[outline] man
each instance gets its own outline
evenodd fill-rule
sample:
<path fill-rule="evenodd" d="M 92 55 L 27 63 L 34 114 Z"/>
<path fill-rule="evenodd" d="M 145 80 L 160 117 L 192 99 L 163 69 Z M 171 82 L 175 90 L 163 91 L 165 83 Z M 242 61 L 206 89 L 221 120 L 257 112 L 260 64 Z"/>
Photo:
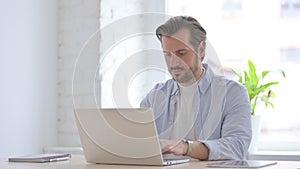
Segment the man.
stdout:
<path fill-rule="evenodd" d="M 177 16 L 170 19 L 156 29 L 156 34 L 161 43 L 166 63 L 169 71 L 173 78 L 161 84 L 157 84 L 148 94 L 145 99 L 141 102 L 141 107 L 148 107 L 152 108 L 156 119 L 156 124 L 163 153 L 167 154 L 184 155 L 201 160 L 238 159 L 245 159 L 251 139 L 251 120 L 250 122 L 251 111 L 248 94 L 246 90 L 243 86 L 236 82 L 217 75 L 213 72 L 209 65 L 202 63 L 205 55 L 206 39 L 206 32 L 196 19 L 191 17 Z"/>

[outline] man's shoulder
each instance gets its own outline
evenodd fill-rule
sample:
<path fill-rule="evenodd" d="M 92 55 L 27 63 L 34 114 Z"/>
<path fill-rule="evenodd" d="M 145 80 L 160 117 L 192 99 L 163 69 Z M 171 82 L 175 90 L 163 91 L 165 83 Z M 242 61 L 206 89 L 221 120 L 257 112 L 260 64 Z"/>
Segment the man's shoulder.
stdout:
<path fill-rule="evenodd" d="M 232 79 L 227 78 L 229 77 L 219 75 L 215 75 L 212 81 L 212 82 L 215 86 L 218 85 L 219 87 L 223 87 L 227 89 L 228 90 L 245 90 L 245 87 L 240 83 Z"/>
<path fill-rule="evenodd" d="M 224 75 L 223 71 L 220 72 L 220 71 L 214 69 L 210 66 L 208 64 L 204 64 L 205 69 L 206 67 L 207 73 L 207 78 L 211 80 L 209 80 L 207 81 L 211 83 L 215 82 L 213 83 L 218 83 L 218 84 L 227 86 L 230 85 L 238 85 L 238 86 L 241 84 L 236 81 L 229 78 Z M 215 73 L 218 72 L 220 73 Z"/>

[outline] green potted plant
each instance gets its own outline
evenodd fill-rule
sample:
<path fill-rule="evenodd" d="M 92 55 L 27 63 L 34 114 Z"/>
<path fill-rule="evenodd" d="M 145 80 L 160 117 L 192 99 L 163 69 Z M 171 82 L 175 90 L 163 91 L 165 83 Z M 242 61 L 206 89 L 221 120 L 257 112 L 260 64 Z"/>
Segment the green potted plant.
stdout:
<path fill-rule="evenodd" d="M 254 64 L 251 60 L 248 60 L 248 70 L 244 70 L 242 74 L 232 69 L 233 73 L 239 77 L 238 81 L 245 86 L 246 90 L 247 89 L 251 105 L 252 113 L 250 114 L 255 115 L 256 111 L 257 104 L 262 101 L 266 107 L 270 106 L 274 109 L 274 105 L 272 102 L 272 98 L 275 98 L 275 95 L 271 88 L 271 86 L 278 84 L 280 83 L 275 81 L 264 83 L 264 78 L 272 71 L 262 71 L 260 75 L 256 72 L 256 68 Z M 285 72 L 281 70 L 279 70 L 279 71 L 285 79 Z"/>
<path fill-rule="evenodd" d="M 264 103 L 265 107 L 272 106 L 270 107 L 274 108 L 274 104 L 272 103 L 272 99 L 275 98 L 275 94 L 271 88 L 271 86 L 278 84 L 280 83 L 275 81 L 267 82 L 263 81 L 266 77 L 272 71 L 263 71 L 259 74 L 257 73 L 256 68 L 254 64 L 251 60 L 248 60 L 248 70 L 245 70 L 241 73 L 238 72 L 232 69 L 233 73 L 238 76 L 238 81 L 245 86 L 246 90 L 247 89 L 250 101 L 251 107 L 252 113 L 251 111 L 252 117 L 252 140 L 249 149 L 249 153 L 252 153 L 256 151 L 256 146 L 259 134 L 260 133 L 261 117 L 256 115 L 256 110 L 257 106 L 260 102 Z M 286 76 L 284 71 L 280 70 L 279 69 L 280 74 L 285 78 Z"/>

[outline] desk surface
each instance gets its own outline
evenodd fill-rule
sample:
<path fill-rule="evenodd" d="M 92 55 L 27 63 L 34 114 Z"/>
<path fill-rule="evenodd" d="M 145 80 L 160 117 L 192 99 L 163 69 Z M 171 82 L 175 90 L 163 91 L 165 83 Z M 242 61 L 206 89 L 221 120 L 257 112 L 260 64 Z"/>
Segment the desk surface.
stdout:
<path fill-rule="evenodd" d="M 169 166 L 160 167 L 158 166 L 142 166 L 120 165 L 110 165 L 92 164 L 86 163 L 85 160 L 84 156 L 80 155 L 73 155 L 70 161 L 66 161 L 47 163 L 11 163 L 6 160 L 8 159 L 1 159 L 0 164 L 0 169 L 54 169 L 52 168 L 59 169 L 96 169 L 107 168 L 128 169 L 137 169 L 141 168 L 158 169 L 183 168 L 204 169 L 207 163 L 206 161 L 192 161 L 188 163 Z M 263 169 L 299 169 L 300 167 L 300 162 L 292 161 L 278 161 L 278 164 L 276 165 L 271 166 L 267 167 L 263 167 Z"/>

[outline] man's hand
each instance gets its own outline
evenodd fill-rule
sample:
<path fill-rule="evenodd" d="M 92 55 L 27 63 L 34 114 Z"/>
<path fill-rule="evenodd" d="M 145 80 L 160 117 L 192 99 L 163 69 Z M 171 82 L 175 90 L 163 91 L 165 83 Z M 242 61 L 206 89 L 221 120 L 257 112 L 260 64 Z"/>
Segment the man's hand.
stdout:
<path fill-rule="evenodd" d="M 171 154 L 169 153 L 176 155 L 186 155 L 188 151 L 188 144 L 182 141 L 174 140 L 167 140 L 161 139 L 160 142 L 161 147 L 163 155 L 164 154 Z M 209 150 L 206 146 L 206 145 L 199 141 L 194 141 L 193 144 L 191 153 L 189 155 L 190 157 L 201 160 L 208 160 L 209 156 Z"/>
<path fill-rule="evenodd" d="M 170 153 L 176 155 L 184 155 L 186 154 L 188 150 L 188 146 L 187 143 L 181 141 L 175 140 L 167 140 L 161 139 L 160 142 L 161 147 L 163 155 L 164 154 L 168 154 Z"/>

